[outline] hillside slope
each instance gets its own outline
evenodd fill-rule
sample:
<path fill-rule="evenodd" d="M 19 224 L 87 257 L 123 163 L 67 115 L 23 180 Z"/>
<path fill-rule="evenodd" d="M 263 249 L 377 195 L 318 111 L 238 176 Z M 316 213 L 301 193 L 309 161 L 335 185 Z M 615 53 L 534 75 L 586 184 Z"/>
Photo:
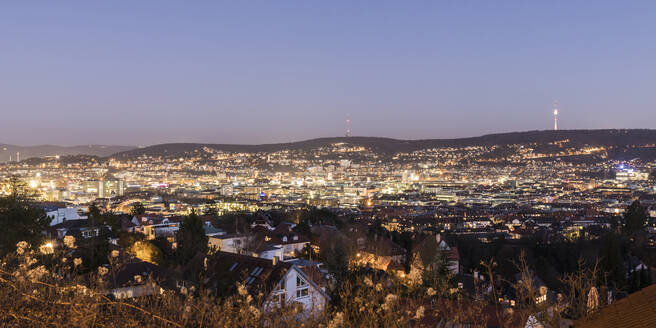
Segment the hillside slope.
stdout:
<path fill-rule="evenodd" d="M 123 152 L 131 150 L 135 148 L 130 146 L 116 146 L 96 145 L 74 146 L 67 147 L 63 146 L 48 145 L 28 146 L 20 146 L 4 144 L 0 144 L 0 162 L 5 162 L 10 160 L 10 157 L 14 162 L 17 157 L 17 153 L 20 153 L 20 160 L 38 157 L 53 156 L 58 155 L 62 156 L 73 155 L 89 155 L 102 157 L 106 157 L 119 152 Z"/>
<path fill-rule="evenodd" d="M 402 140 L 397 139 L 374 137 L 342 137 L 320 138 L 296 142 L 254 145 L 218 144 L 186 143 L 179 143 L 161 144 L 127 151 L 115 154 L 111 157 L 120 158 L 135 158 L 143 155 L 152 156 L 179 156 L 196 151 L 200 151 L 206 147 L 211 149 L 229 152 L 245 152 L 249 153 L 262 152 L 273 152 L 283 150 L 308 150 L 343 142 L 356 146 L 363 146 L 378 152 L 390 154 L 433 148 L 525 144 L 535 143 L 540 144 L 545 144 L 550 142 L 568 140 L 570 146 L 592 145 L 622 147 L 637 145 L 643 145 L 656 144 L 656 130 L 638 129 L 624 129 L 622 130 L 572 130 L 550 131 L 534 131 L 493 134 L 476 137 L 451 139 Z"/>

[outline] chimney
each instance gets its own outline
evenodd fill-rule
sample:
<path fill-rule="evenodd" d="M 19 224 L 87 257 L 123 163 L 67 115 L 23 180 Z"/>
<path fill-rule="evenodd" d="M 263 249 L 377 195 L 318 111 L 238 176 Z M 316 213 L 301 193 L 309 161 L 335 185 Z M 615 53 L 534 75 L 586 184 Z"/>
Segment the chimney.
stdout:
<path fill-rule="evenodd" d="M 280 260 L 278 256 L 273 256 L 272 261 L 272 265 L 275 266 L 279 263 Z"/>

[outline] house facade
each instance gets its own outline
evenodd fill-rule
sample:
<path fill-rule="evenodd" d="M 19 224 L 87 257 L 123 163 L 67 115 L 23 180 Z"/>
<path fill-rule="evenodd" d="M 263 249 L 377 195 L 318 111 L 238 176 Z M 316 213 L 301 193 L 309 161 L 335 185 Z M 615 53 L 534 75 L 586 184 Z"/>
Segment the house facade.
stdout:
<path fill-rule="evenodd" d="M 148 240 L 153 240 L 162 237 L 169 239 L 170 242 L 175 242 L 175 235 L 180 227 L 180 222 L 175 222 L 166 218 L 154 216 L 139 215 L 133 217 L 131 221 L 133 225 L 129 230 L 131 232 L 136 232 L 144 234 Z"/>
<path fill-rule="evenodd" d="M 294 304 L 300 304 L 306 314 L 314 314 L 322 312 L 330 298 L 327 294 L 324 286 L 320 286 L 316 280 L 324 280 L 319 278 L 321 272 L 313 273 L 314 267 L 300 267 L 293 264 L 285 275 L 270 294 L 264 306 L 267 311 L 277 307 Z"/>
<path fill-rule="evenodd" d="M 225 234 L 223 235 L 209 236 L 208 240 L 208 244 L 210 248 L 219 251 L 232 253 L 241 254 L 243 250 L 247 247 L 248 241 L 248 235 L 244 234 Z"/>
<path fill-rule="evenodd" d="M 284 262 L 275 257 L 271 260 L 252 256 L 223 252 L 219 251 L 208 257 L 207 262 L 207 279 L 204 283 L 209 286 L 213 286 L 216 293 L 225 294 L 234 293 L 237 285 L 243 285 L 253 296 L 261 293 L 265 295 L 262 307 L 264 311 L 269 311 L 282 306 L 301 306 L 304 314 L 309 315 L 323 311 L 330 298 L 326 290 L 327 286 L 327 281 L 318 266 L 311 264 L 304 265 L 298 263 Z"/>

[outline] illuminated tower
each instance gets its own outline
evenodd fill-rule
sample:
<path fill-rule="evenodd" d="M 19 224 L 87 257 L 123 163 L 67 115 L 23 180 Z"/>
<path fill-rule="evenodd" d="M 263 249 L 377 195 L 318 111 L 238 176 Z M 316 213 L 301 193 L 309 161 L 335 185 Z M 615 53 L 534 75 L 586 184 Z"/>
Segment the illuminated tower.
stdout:
<path fill-rule="evenodd" d="M 347 114 L 346 121 L 346 131 L 345 135 L 346 137 L 350 137 L 351 135 L 350 118 L 350 115 Z"/>
<path fill-rule="evenodd" d="M 558 102 L 556 101 L 554 101 L 554 112 L 553 110 L 554 118 L 554 131 L 557 131 L 558 129 Z"/>

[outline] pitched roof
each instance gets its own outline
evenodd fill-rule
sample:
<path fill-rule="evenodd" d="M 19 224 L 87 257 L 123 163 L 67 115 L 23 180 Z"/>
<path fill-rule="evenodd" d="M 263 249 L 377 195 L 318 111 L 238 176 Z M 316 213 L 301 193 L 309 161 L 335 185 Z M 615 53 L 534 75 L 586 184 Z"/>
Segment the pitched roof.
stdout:
<path fill-rule="evenodd" d="M 328 300 L 331 299 L 326 290 L 328 286 L 328 281 L 324 275 L 317 266 L 304 266 L 302 267 L 292 266 L 292 270 L 293 269 L 298 272 L 300 276 L 304 277 L 316 290 Z"/>
<path fill-rule="evenodd" d="M 327 287 L 328 282 L 324 275 L 316 265 L 309 265 L 307 266 L 296 267 L 301 271 L 302 271 L 305 276 L 309 278 L 309 280 L 315 284 L 317 288 L 321 289 L 323 287 Z"/>
<path fill-rule="evenodd" d="M 206 282 L 214 285 L 217 291 L 224 292 L 234 291 L 235 283 L 243 283 L 251 294 L 255 295 L 261 292 L 266 295 L 275 289 L 289 271 L 294 269 L 319 291 L 323 295 L 328 299 L 331 299 L 322 287 L 327 286 L 327 282 L 322 274 L 316 265 L 302 266 L 297 266 L 288 262 L 279 261 L 274 265 L 272 260 L 225 252 L 217 252 L 208 258 L 208 269 L 209 277 Z"/>
<path fill-rule="evenodd" d="M 127 263 L 120 267 L 116 273 L 115 283 L 115 287 L 122 287 L 136 284 L 135 283 L 134 278 L 136 276 L 142 276 L 144 283 L 149 277 L 155 280 L 159 278 L 160 271 L 158 266 L 147 262 L 141 261 L 136 261 L 134 262 Z"/>
<path fill-rule="evenodd" d="M 574 323 L 575 328 L 582 328 L 593 327 L 598 328 L 613 327 L 618 328 L 627 327 L 653 327 L 656 323 L 656 283 L 632 294 L 612 304 L 601 309 L 599 313 L 594 315 L 590 318 L 579 320 Z"/>
<path fill-rule="evenodd" d="M 86 227 L 90 227 L 90 223 L 88 219 L 81 219 L 79 220 L 68 220 L 58 224 L 51 226 L 51 229 L 55 229 L 54 230 L 63 228 L 64 229 L 77 229 Z"/>
<path fill-rule="evenodd" d="M 145 215 L 137 215 L 132 218 L 132 223 L 141 226 L 157 224 L 159 224 L 167 221 L 167 219 L 163 217 L 159 216 Z M 172 220 L 168 220 L 169 223 Z"/>
<path fill-rule="evenodd" d="M 286 234 L 291 232 L 295 225 L 291 223 L 287 222 L 281 222 L 278 226 L 277 225 L 273 231 L 276 234 Z"/>
<path fill-rule="evenodd" d="M 208 283 L 216 285 L 217 289 L 220 284 L 222 288 L 232 290 L 238 282 L 245 284 L 248 290 L 253 293 L 260 292 L 268 292 L 272 291 L 285 275 L 291 266 L 291 264 L 280 261 L 274 265 L 272 260 L 219 251 L 208 258 Z"/>
<path fill-rule="evenodd" d="M 204 227 L 205 234 L 216 234 L 225 233 L 225 231 L 221 229 L 214 227 L 213 225 L 203 224 L 203 229 Z"/>
<path fill-rule="evenodd" d="M 302 235 L 293 232 L 285 234 L 269 234 L 270 242 L 272 244 L 278 244 L 285 245 L 290 244 L 305 243 L 310 242 L 310 239 Z M 286 240 L 284 239 L 286 236 Z"/>
<path fill-rule="evenodd" d="M 485 327 L 523 327 L 526 320 L 525 316 L 517 312 L 510 314 L 503 314 L 500 319 L 495 305 L 489 304 L 481 306 L 483 303 L 473 302 L 466 300 L 439 299 L 433 303 L 425 299 L 420 301 L 426 309 L 425 315 L 419 322 L 421 327 L 444 327 L 475 326 L 480 323 Z"/>

